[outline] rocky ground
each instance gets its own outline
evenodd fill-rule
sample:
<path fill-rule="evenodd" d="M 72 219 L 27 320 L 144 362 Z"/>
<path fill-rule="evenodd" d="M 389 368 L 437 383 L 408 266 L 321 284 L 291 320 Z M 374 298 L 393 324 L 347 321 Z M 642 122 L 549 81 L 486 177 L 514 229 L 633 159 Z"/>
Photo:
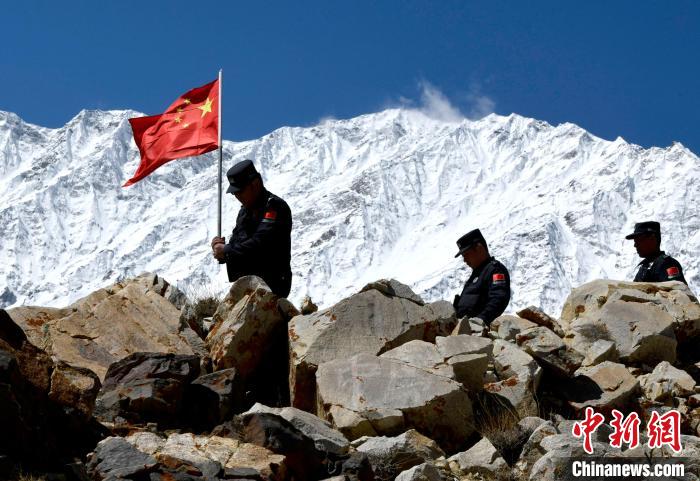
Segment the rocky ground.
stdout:
<path fill-rule="evenodd" d="M 160 277 L 148 273 L 95 292 L 65 309 L 22 307 L 0 313 L 0 479 L 176 481 L 255 480 L 562 480 L 572 457 L 590 456 L 572 430 L 590 406 L 606 418 L 592 435 L 593 456 L 620 459 L 685 458 L 688 466 L 685 479 L 696 479 L 700 453 L 700 304 L 686 286 L 673 282 L 655 284 L 597 280 L 572 291 L 559 318 L 533 307 L 499 317 L 488 327 L 456 317 L 450 302 L 427 303 L 396 280 L 378 280 L 322 312 L 306 301 L 301 312 L 286 299 L 277 298 L 258 277 L 238 279 L 224 299 L 190 300 Z M 667 445 L 650 450 L 647 422 L 673 410 L 680 412 L 681 450 L 677 452 Z M 610 446 L 614 410 L 640 415 L 640 447 Z"/>

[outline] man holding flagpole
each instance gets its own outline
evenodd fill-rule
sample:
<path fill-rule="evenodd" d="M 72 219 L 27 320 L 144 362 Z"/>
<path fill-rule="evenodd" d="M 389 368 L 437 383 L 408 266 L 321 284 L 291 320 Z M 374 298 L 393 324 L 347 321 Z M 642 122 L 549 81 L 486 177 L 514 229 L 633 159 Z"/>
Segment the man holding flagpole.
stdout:
<path fill-rule="evenodd" d="M 213 255 L 221 263 L 226 263 L 229 281 L 233 281 L 245 275 L 255 275 L 262 278 L 277 296 L 287 297 L 290 291 L 292 275 L 290 266 L 292 217 L 290 209 L 286 202 L 266 189 L 261 176 L 250 159 L 236 163 L 227 173 L 229 183 L 227 193 L 232 193 L 242 205 L 237 218 L 236 225 L 227 244 L 223 238 L 218 236 L 213 238 L 211 244 Z"/>

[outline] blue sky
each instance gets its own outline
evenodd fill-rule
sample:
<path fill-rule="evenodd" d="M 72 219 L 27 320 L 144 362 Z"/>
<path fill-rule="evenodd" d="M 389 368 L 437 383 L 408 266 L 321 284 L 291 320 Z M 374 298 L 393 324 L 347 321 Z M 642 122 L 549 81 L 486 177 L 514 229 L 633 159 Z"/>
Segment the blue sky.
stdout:
<path fill-rule="evenodd" d="M 453 109 L 473 118 L 490 111 L 506 115 L 512 112 L 558 124 L 569 120 L 606 139 L 622 138 L 644 146 L 665 146 L 676 140 L 700 154 L 700 2 L 692 1 L 538 1 L 392 1 L 166 2 L 126 1 L 114 2 L 5 2 L 0 17 L 0 110 L 13 111 L 28 122 L 51 127 L 61 126 L 82 109 L 135 109 L 152 115 L 160 112 L 185 91 L 215 78 L 219 68 L 224 68 L 224 139 L 251 140 L 284 125 L 309 126 L 326 117 L 347 118 L 403 104 L 419 105 L 427 98 L 447 99 Z"/>

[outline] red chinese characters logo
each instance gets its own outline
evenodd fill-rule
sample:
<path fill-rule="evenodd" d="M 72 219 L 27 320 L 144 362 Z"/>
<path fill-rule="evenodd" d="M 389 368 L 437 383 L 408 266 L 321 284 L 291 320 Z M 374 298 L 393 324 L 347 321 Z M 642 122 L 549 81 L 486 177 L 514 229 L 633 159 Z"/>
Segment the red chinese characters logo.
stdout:
<path fill-rule="evenodd" d="M 680 435 L 681 431 L 680 426 L 681 417 L 678 411 L 673 410 L 661 415 L 657 411 L 652 412 L 647 427 L 649 438 L 647 444 L 649 448 L 660 448 L 667 444 L 676 454 L 682 450 Z M 623 443 L 628 444 L 631 449 L 638 447 L 640 443 L 639 429 L 641 422 L 639 415 L 634 412 L 625 417 L 620 411 L 612 409 L 613 419 L 610 423 L 613 431 L 609 436 L 610 446 L 621 448 Z M 592 407 L 586 407 L 584 420 L 575 423 L 572 428 L 573 436 L 583 438 L 584 451 L 589 454 L 593 454 L 592 435 L 605 419 L 603 415 L 594 411 Z"/>

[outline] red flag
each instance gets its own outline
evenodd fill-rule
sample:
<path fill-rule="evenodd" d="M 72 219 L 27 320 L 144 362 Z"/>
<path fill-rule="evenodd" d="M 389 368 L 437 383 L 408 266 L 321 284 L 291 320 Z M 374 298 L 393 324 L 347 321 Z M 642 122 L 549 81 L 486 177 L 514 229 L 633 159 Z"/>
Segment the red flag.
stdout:
<path fill-rule="evenodd" d="M 208 84 L 188 91 L 171 104 L 163 114 L 129 119 L 137 146 L 141 155 L 141 162 L 134 176 L 125 183 L 123 187 L 131 185 L 147 176 L 163 164 L 178 158 L 200 155 L 218 148 L 219 110 L 219 81 L 216 80 Z"/>

